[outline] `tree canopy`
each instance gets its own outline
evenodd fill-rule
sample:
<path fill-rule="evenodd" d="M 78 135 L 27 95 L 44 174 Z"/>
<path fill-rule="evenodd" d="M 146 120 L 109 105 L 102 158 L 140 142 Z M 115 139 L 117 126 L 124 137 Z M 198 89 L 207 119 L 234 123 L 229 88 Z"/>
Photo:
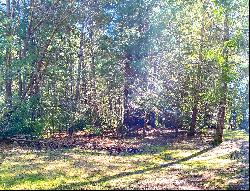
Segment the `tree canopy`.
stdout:
<path fill-rule="evenodd" d="M 1 1 L 0 11 L 0 136 L 4 137 L 22 134 L 31 134 L 41 136 L 66 131 L 71 127 L 81 130 L 88 129 L 100 134 L 106 131 L 111 131 L 118 134 L 129 128 L 134 112 L 139 112 L 145 123 L 154 117 L 151 126 L 161 126 L 161 116 L 168 112 L 172 112 L 178 116 L 178 128 L 188 129 L 191 135 L 203 128 L 215 126 L 216 130 L 215 140 L 221 143 L 224 128 L 230 127 L 248 129 L 249 83 L 249 55 L 249 27 L 248 16 L 249 2 L 245 0 L 197 0 L 193 1 L 151 0 L 140 0 L 136 1 L 114 0 L 110 1 L 102 0 L 77 1 L 39 0 L 8 0 Z"/>

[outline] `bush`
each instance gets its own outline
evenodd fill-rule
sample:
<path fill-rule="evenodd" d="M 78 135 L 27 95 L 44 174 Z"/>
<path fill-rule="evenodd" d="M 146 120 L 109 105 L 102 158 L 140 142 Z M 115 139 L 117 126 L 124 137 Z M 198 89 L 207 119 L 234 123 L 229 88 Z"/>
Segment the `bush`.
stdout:
<path fill-rule="evenodd" d="M 41 118 L 37 117 L 34 119 L 31 118 L 31 114 L 29 102 L 27 103 L 23 102 L 25 103 L 19 103 L 19 107 L 13 107 L 13 111 L 6 111 L 2 117 L 0 122 L 1 132 L 0 136 L 3 138 L 6 137 L 10 137 L 18 135 L 40 135 L 43 129 L 44 123 L 44 122 Z"/>

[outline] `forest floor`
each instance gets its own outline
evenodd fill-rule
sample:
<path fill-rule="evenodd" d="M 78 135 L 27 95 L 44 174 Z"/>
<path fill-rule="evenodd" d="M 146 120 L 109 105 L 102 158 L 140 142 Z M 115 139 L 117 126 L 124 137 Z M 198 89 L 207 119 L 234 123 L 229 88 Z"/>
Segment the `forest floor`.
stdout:
<path fill-rule="evenodd" d="M 70 138 L 62 134 L 53 137 L 47 146 L 37 143 L 32 146 L 19 143 L 6 143 L 2 142 L 0 146 L 0 190 L 21 189 L 166 189 L 185 190 L 216 189 L 245 190 L 249 188 L 249 135 L 243 131 L 226 131 L 223 143 L 216 147 L 210 146 L 211 137 L 197 135 L 191 139 L 187 137 L 185 131 L 180 131 L 177 139 L 172 132 L 168 130 L 159 129 L 157 130 L 151 129 L 145 138 L 140 137 L 116 139 L 118 138 L 88 136 L 81 131 Z"/>

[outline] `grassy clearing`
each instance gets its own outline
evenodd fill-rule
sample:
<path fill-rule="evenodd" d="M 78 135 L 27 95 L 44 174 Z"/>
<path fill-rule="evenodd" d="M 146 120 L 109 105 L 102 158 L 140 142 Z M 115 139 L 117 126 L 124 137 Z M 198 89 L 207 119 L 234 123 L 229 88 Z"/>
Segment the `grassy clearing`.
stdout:
<path fill-rule="evenodd" d="M 241 170 L 246 168 L 246 164 L 241 155 L 242 144 L 249 140 L 248 135 L 240 130 L 233 132 L 226 132 L 225 142 L 216 148 L 211 148 L 207 145 L 202 149 L 195 148 L 195 142 L 180 141 L 176 143 L 163 146 L 148 146 L 148 149 L 157 150 L 152 154 L 145 153 L 132 155 L 122 155 L 112 156 L 105 152 L 100 152 L 88 150 L 82 150 L 79 148 L 49 151 L 37 151 L 25 149 L 18 147 L 0 150 L 0 190 L 23 189 L 229 189 L 233 186 L 242 184 L 242 178 L 240 174 L 247 172 Z M 237 157 L 231 157 L 234 152 L 239 153 Z M 191 145 L 189 149 L 186 145 Z"/>

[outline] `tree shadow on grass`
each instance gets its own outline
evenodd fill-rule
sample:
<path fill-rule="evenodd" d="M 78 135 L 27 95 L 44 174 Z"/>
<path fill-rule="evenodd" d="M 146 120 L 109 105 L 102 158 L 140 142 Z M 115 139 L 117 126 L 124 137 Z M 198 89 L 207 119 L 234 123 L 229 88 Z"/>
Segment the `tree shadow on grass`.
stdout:
<path fill-rule="evenodd" d="M 238 172 L 233 174 L 235 175 L 231 178 L 235 178 L 240 180 L 239 181 L 237 184 L 233 183 L 229 184 L 228 187 L 229 190 L 249 190 L 249 141 L 243 141 L 241 144 L 241 146 L 239 151 L 235 151 L 230 153 L 230 158 L 231 158 L 238 161 L 238 162 L 242 163 L 243 166 L 236 171 Z"/>
<path fill-rule="evenodd" d="M 55 189 L 72 189 L 77 187 L 78 188 L 82 186 L 89 185 L 94 185 L 112 180 L 114 179 L 121 178 L 132 175 L 142 174 L 148 172 L 148 171 L 157 170 L 175 165 L 189 160 L 193 158 L 203 154 L 213 149 L 215 147 L 209 147 L 207 148 L 202 150 L 198 152 L 187 157 L 183 158 L 179 160 L 168 163 L 153 167 L 148 168 L 143 170 L 139 170 L 127 172 L 123 172 L 112 176 L 106 176 L 98 180 L 94 181 L 88 181 L 76 183 L 71 183 L 66 185 L 62 185 L 58 187 L 54 188 Z"/>
<path fill-rule="evenodd" d="M 6 188 L 10 188 L 26 182 L 32 182 L 34 183 L 38 181 L 45 181 L 51 179 L 47 177 L 46 178 L 46 174 L 38 173 L 31 174 L 26 173 L 20 174 L 14 176 L 10 178 L 3 178 L 3 176 L 0 182 L 0 186 L 2 183 Z"/>

